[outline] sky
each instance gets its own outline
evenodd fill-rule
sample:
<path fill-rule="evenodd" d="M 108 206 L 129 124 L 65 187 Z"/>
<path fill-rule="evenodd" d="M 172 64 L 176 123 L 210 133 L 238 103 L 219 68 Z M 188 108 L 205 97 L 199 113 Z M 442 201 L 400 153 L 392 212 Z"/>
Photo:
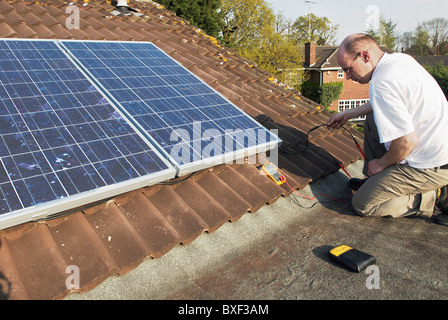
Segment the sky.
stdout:
<path fill-rule="evenodd" d="M 367 1 L 361 0 L 312 0 L 315 4 L 308 4 L 303 0 L 266 0 L 277 13 L 281 12 L 288 18 L 294 20 L 303 15 L 307 15 L 310 11 L 314 14 L 320 17 L 326 16 L 333 24 L 339 24 L 339 31 L 337 35 L 337 45 L 349 34 L 360 32 L 365 32 L 369 23 L 374 23 L 378 21 L 377 17 L 382 16 L 387 20 L 392 19 L 397 25 L 396 30 L 400 33 L 408 31 L 414 31 L 418 24 L 438 17 L 442 17 L 448 19 L 448 1 L 444 0 L 371 0 Z"/>

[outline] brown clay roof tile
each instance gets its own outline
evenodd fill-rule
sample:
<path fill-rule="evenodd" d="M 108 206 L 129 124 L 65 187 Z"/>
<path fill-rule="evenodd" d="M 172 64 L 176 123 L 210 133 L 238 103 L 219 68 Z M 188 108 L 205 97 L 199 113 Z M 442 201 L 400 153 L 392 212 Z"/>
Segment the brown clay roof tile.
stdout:
<path fill-rule="evenodd" d="M 18 37 L 18 34 L 14 28 L 4 21 L 1 21 L 0 19 L 0 32 L 4 38 L 8 38 L 12 37 L 14 38 Z"/>
<path fill-rule="evenodd" d="M 193 179 L 189 179 L 173 189 L 183 200 L 184 202 L 198 214 L 207 225 L 205 231 L 212 232 L 220 226 L 232 218 L 228 211 L 223 208 L 219 202 L 208 193 L 197 183 Z M 195 194 L 195 197 L 191 197 L 191 194 Z"/>

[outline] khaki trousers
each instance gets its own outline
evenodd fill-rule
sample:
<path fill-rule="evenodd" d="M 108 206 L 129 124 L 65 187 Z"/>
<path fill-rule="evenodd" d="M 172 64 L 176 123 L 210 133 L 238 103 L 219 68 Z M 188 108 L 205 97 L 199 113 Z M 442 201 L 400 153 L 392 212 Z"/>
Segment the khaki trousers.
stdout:
<path fill-rule="evenodd" d="M 414 215 L 418 215 L 427 217 L 431 217 L 434 211 L 437 189 L 442 187 L 448 184 L 448 169 L 435 168 L 425 169 L 419 169 L 413 168 L 406 164 L 396 164 L 387 168 L 383 171 L 369 178 L 359 189 L 353 196 L 352 201 L 353 208 L 356 213 L 363 216 L 380 217 L 391 217 L 396 218 Z M 379 142 L 378 135 L 372 113 L 366 117 L 365 130 L 364 146 L 367 159 L 363 172 L 366 173 L 368 161 L 379 158 L 387 151 Z"/>

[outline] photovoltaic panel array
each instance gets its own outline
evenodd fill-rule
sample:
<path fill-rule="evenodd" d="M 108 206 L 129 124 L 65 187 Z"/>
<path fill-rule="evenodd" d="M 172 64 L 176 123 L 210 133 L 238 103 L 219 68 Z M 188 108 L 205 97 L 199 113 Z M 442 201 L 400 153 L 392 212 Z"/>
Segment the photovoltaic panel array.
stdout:
<path fill-rule="evenodd" d="M 276 148 L 281 141 L 274 135 L 173 59 L 151 43 L 131 42 L 86 41 L 62 41 L 63 46 L 108 94 L 136 124 L 145 132 L 176 166 L 179 174 L 185 173 Z"/>
<path fill-rule="evenodd" d="M 175 170 L 145 138 L 97 88 L 60 48 L 54 41 L 24 40 L 0 40 L 0 227 L 5 227 L 66 210 L 153 183 L 175 177 Z"/>

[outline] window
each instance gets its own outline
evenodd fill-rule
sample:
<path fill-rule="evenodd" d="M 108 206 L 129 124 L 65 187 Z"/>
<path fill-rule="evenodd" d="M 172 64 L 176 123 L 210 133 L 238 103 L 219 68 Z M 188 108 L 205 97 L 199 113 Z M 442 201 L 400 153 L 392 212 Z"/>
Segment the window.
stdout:
<path fill-rule="evenodd" d="M 341 68 L 340 70 L 338 70 L 337 74 L 337 78 L 340 78 L 338 79 L 343 78 L 344 78 L 344 72 Z"/>
<path fill-rule="evenodd" d="M 338 111 L 341 112 L 345 110 L 355 108 L 359 106 L 368 102 L 370 100 L 368 99 L 353 99 L 351 100 L 339 100 L 338 105 Z M 352 121 L 356 121 L 365 120 L 365 116 L 353 119 L 352 120 Z"/>

